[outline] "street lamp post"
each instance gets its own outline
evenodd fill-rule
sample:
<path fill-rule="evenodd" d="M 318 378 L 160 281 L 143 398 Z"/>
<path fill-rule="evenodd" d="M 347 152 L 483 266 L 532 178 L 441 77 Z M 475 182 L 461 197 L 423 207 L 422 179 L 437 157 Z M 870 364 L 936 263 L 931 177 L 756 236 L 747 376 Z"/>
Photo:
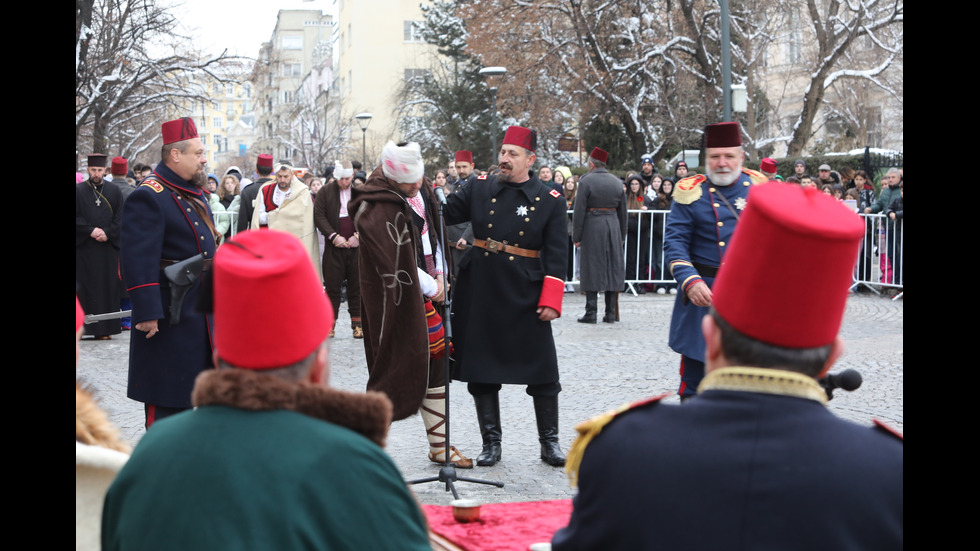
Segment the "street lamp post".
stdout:
<path fill-rule="evenodd" d="M 495 159 L 496 155 L 498 122 L 497 121 L 497 105 L 496 101 L 497 93 L 497 88 L 493 83 L 492 77 L 500 76 L 506 73 L 506 68 L 501 66 L 496 66 L 492 67 L 485 67 L 478 72 L 484 76 L 489 78 L 490 89 L 492 101 L 492 138 L 490 159 Z"/>
<path fill-rule="evenodd" d="M 366 130 L 373 116 L 370 112 L 363 112 L 358 114 L 354 117 L 358 122 L 362 131 L 362 161 L 363 165 L 367 170 L 368 166 L 366 158 Z"/>

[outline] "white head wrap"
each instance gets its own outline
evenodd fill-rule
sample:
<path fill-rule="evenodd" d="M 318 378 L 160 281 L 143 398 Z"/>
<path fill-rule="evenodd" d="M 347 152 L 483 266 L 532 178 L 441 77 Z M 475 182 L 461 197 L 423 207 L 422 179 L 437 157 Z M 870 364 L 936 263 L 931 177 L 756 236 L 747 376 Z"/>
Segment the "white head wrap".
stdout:
<path fill-rule="evenodd" d="M 352 177 L 354 172 L 350 162 L 342 163 L 336 160 L 334 168 L 333 176 L 338 179 L 348 178 Z M 345 169 L 345 163 L 347 166 Z"/>
<path fill-rule="evenodd" d="M 414 184 L 422 179 L 424 172 L 424 164 L 421 157 L 420 147 L 418 143 L 412 142 L 402 147 L 397 146 L 393 141 L 388 141 L 382 151 L 382 169 L 385 176 L 399 183 Z"/>

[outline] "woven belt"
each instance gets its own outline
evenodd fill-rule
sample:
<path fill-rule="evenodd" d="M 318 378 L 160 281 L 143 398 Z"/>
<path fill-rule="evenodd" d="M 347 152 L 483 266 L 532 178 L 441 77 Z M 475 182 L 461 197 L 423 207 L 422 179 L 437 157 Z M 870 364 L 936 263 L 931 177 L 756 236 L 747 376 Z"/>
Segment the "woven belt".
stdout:
<path fill-rule="evenodd" d="M 174 264 L 181 262 L 181 260 L 175 260 L 161 259 L 160 264 L 160 268 L 163 269 Z M 212 266 L 213 259 L 204 259 L 204 270 L 210 270 Z"/>
<path fill-rule="evenodd" d="M 537 258 L 541 255 L 539 251 L 520 248 L 515 246 L 505 244 L 491 239 L 485 240 L 479 239 L 475 239 L 473 243 L 474 246 L 485 249 L 489 252 L 495 253 L 502 252 L 530 258 Z"/>
<path fill-rule="evenodd" d="M 716 277 L 719 269 L 720 268 L 716 266 L 712 266 L 698 263 L 692 263 L 693 266 L 698 272 L 702 277 Z"/>

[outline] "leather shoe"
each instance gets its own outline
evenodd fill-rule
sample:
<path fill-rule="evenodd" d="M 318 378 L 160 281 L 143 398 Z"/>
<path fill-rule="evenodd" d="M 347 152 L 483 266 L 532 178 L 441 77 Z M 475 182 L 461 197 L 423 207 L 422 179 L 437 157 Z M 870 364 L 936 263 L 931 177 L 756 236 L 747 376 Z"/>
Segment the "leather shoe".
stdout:
<path fill-rule="evenodd" d="M 477 457 L 477 466 L 492 466 L 501 460 L 502 455 L 500 442 L 491 442 L 484 444 L 481 454 Z"/>
<path fill-rule="evenodd" d="M 597 324 L 596 314 L 592 313 L 593 314 L 587 314 L 576 321 L 583 323 Z"/>
<path fill-rule="evenodd" d="M 360 339 L 364 338 L 364 335 L 363 330 L 361 326 L 358 326 L 353 328 L 353 338 L 356 339 Z"/>

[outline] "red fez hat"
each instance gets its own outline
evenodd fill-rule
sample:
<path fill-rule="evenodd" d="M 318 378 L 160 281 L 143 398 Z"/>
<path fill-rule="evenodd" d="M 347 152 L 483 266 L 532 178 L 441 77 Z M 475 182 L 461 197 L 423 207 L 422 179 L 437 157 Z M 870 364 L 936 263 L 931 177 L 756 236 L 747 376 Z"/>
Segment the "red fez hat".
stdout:
<path fill-rule="evenodd" d="M 752 188 L 712 290 L 714 307 L 718 314 L 738 331 L 759 341 L 788 348 L 813 348 L 830 344 L 838 334 L 864 229 L 862 219 L 833 198 L 815 189 L 777 182 L 769 182 Z"/>
<path fill-rule="evenodd" d="M 75 330 L 76 334 L 80 328 L 84 325 L 84 321 L 85 315 L 76 294 L 76 326 Z"/>
<path fill-rule="evenodd" d="M 199 137 L 194 121 L 188 117 L 177 119 L 163 123 L 162 128 L 162 135 L 164 145 Z"/>
<path fill-rule="evenodd" d="M 472 152 L 467 150 L 456 151 L 454 162 L 463 162 L 468 163 L 472 165 L 473 161 Z"/>
<path fill-rule="evenodd" d="M 705 148 L 722 147 L 737 147 L 742 145 L 741 137 L 738 122 L 724 122 L 710 125 L 705 128 Z"/>
<path fill-rule="evenodd" d="M 590 154 L 590 158 L 603 163 L 608 163 L 608 153 L 598 147 L 595 147 Z"/>
<path fill-rule="evenodd" d="M 270 170 L 273 166 L 273 159 L 272 155 L 268 154 L 259 154 L 257 158 L 256 165 L 257 167 L 270 168 Z"/>
<path fill-rule="evenodd" d="M 88 167 L 106 167 L 107 161 L 107 155 L 103 154 L 90 154 L 88 157 Z"/>
<path fill-rule="evenodd" d="M 125 176 L 128 172 L 128 161 L 123 157 L 116 156 L 112 160 L 110 173 L 115 176 Z"/>
<path fill-rule="evenodd" d="M 220 358 L 238 368 L 261 370 L 286 366 L 301 361 L 315 351 L 326 338 L 334 323 L 333 311 L 305 248 L 294 235 L 276 230 L 242 232 L 218 249 L 213 266 L 215 341 Z"/>
<path fill-rule="evenodd" d="M 537 136 L 536 131 L 526 128 L 518 126 L 509 126 L 506 132 L 503 140 L 503 144 L 508 144 L 522 147 L 531 151 L 536 151 L 536 146 Z"/>
<path fill-rule="evenodd" d="M 767 173 L 775 173 L 777 170 L 777 166 L 775 160 L 771 158 L 766 157 L 761 160 L 760 167 L 760 171 Z"/>

